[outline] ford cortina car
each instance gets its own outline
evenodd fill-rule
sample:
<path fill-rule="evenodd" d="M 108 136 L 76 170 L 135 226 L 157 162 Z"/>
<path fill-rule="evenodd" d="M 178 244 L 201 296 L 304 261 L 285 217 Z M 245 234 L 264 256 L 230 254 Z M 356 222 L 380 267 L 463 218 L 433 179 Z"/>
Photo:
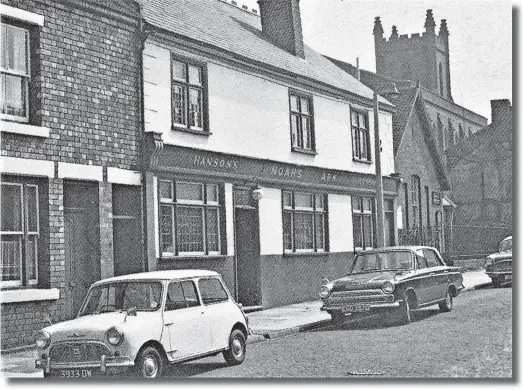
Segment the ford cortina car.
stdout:
<path fill-rule="evenodd" d="M 76 318 L 44 328 L 36 336 L 37 354 L 36 367 L 44 370 L 44 376 L 56 376 L 64 378 L 81 378 L 113 374 L 128 370 L 141 377 L 152 378 L 161 376 L 167 364 L 176 363 L 222 352 L 227 363 L 231 365 L 241 364 L 245 360 L 247 338 L 249 333 L 247 320 L 240 306 L 236 304 L 217 272 L 199 270 L 177 270 L 148 272 L 110 278 L 93 283 Z"/>
<path fill-rule="evenodd" d="M 463 287 L 462 283 L 463 279 L 459 267 L 453 267 L 447 266 L 436 249 L 422 246 L 411 246 L 407 247 L 393 247 L 359 252 L 354 259 L 347 275 L 339 279 L 327 283 L 322 286 L 319 293 L 323 301 L 322 309 L 331 314 L 333 322 L 344 321 L 347 315 L 356 316 L 360 313 L 382 312 L 387 323 L 397 323 L 406 324 L 411 321 L 411 311 L 431 305 L 438 304 L 441 311 L 447 312 L 453 309 L 453 298 L 457 296 Z"/>
<path fill-rule="evenodd" d="M 487 258 L 485 265 L 487 275 L 491 278 L 494 285 L 499 286 L 512 283 L 512 235 L 503 240 L 500 244 L 498 253 L 491 254 Z"/>

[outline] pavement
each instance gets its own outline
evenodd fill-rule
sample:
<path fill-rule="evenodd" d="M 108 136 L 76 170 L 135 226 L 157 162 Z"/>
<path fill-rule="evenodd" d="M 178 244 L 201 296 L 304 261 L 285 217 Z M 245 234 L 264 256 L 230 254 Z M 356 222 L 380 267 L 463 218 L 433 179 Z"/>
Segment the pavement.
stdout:
<path fill-rule="evenodd" d="M 248 339 L 248 344 L 256 343 L 301 332 L 320 325 L 330 322 L 330 315 L 320 310 L 322 304 L 321 300 L 310 301 L 248 313 L 249 325 L 253 334 Z M 35 348 L 31 346 L 16 350 L 2 351 L 0 357 L 0 376 L 13 378 L 18 377 L 29 378 L 42 377 L 42 373 L 34 369 L 35 354 Z M 485 270 L 476 270 L 463 273 L 463 287 L 462 294 L 491 283 L 491 279 L 486 275 Z"/>

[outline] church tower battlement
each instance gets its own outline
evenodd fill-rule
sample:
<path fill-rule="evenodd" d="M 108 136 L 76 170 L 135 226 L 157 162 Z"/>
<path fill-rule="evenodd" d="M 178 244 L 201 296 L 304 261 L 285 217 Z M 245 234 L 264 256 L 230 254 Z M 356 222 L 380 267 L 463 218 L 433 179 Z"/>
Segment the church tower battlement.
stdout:
<path fill-rule="evenodd" d="M 397 26 L 393 25 L 391 34 L 388 39 L 384 37 L 384 31 L 379 17 L 375 17 L 373 33 L 375 42 L 376 73 L 394 79 L 410 80 L 414 82 L 419 82 L 425 88 L 452 102 L 449 54 L 449 33 L 445 19 L 441 20 L 439 34 L 436 34 L 436 24 L 431 9 L 426 14 L 424 34 L 415 33 L 410 35 L 406 34 L 399 35 Z"/>

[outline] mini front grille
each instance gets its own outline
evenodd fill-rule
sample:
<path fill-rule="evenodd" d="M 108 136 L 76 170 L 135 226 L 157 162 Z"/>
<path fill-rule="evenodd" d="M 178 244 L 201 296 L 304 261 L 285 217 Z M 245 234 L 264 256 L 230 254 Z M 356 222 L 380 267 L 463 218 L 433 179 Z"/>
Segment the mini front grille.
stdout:
<path fill-rule="evenodd" d="M 82 343 L 66 343 L 55 345 L 51 350 L 49 356 L 52 362 L 63 363 L 69 362 L 73 363 L 80 362 L 99 362 L 102 355 L 108 356 L 110 352 L 107 347 L 102 344 L 93 342 Z"/>

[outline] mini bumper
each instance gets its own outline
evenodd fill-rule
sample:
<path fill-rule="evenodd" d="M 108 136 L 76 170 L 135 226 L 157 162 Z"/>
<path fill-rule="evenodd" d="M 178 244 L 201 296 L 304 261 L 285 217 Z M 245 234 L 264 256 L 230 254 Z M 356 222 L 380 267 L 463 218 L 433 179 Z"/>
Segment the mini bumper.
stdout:
<path fill-rule="evenodd" d="M 103 374 L 110 370 L 115 369 L 125 369 L 134 366 L 134 361 L 130 357 L 122 356 L 108 356 L 102 355 L 102 356 L 99 362 L 81 362 L 61 363 L 51 362 L 50 358 L 42 359 L 36 359 L 35 364 L 35 368 L 43 369 L 48 374 L 52 369 L 56 369 L 85 368 L 99 368 Z"/>
<path fill-rule="evenodd" d="M 395 301 L 397 302 L 385 303 L 353 303 L 353 302 L 345 304 L 329 305 L 323 305 L 320 310 L 324 311 L 337 310 L 342 310 L 349 306 L 368 306 L 370 310 L 374 309 L 397 308 L 400 306 L 400 301 Z"/>

